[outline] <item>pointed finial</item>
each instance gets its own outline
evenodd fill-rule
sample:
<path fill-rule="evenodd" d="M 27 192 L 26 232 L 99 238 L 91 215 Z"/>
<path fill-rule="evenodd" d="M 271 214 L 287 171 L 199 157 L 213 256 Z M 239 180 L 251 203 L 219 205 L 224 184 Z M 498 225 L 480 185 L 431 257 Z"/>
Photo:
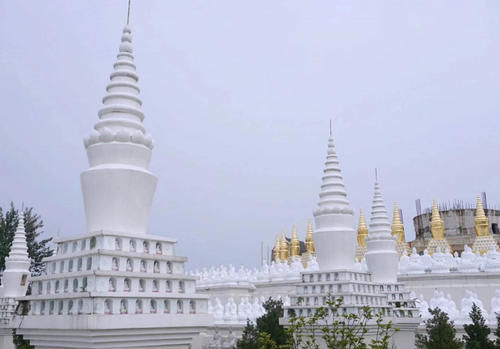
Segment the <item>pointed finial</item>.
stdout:
<path fill-rule="evenodd" d="M 329 129 L 330 133 L 330 137 L 332 137 L 333 132 L 332 131 L 332 121 L 330 118 L 330 128 Z"/>
<path fill-rule="evenodd" d="M 313 254 L 315 253 L 315 248 L 313 238 L 313 231 L 312 224 L 311 220 L 309 220 L 307 229 L 306 238 L 306 242 L 305 240 L 306 245 L 306 249 L 308 253 Z"/>
<path fill-rule="evenodd" d="M 300 243 L 298 239 L 296 227 L 295 223 L 293 226 L 292 232 L 291 247 L 291 255 L 292 257 L 301 255 L 300 254 Z"/>
<path fill-rule="evenodd" d="M 399 244 L 405 240 L 404 233 L 404 226 L 401 220 L 399 209 L 397 203 L 394 204 L 393 221 L 391 227 L 391 231 L 393 236 L 397 236 L 396 237 Z"/>
<path fill-rule="evenodd" d="M 444 239 L 444 224 L 442 219 L 441 218 L 439 211 L 438 205 L 436 200 L 433 200 L 432 214 L 431 219 L 431 232 L 434 240 L 440 240 Z"/>
<path fill-rule="evenodd" d="M 358 245 L 363 247 L 366 246 L 366 238 L 368 235 L 368 227 L 367 227 L 364 215 L 363 209 L 360 209 L 360 212 L 359 221 L 357 233 L 358 233 L 357 237 Z"/>
<path fill-rule="evenodd" d="M 130 21 L 130 12 L 131 4 L 131 0 L 128 0 L 128 5 L 127 20 L 127 26 L 129 25 Z"/>
<path fill-rule="evenodd" d="M 276 236 L 275 248 L 274 246 L 273 260 L 276 262 L 280 259 L 280 237 L 278 233 Z"/>
<path fill-rule="evenodd" d="M 475 225 L 475 229 L 477 236 L 488 236 L 490 232 L 489 231 L 489 222 L 487 217 L 485 214 L 482 202 L 480 197 L 478 194 L 477 198 L 476 213 Z"/>
<path fill-rule="evenodd" d="M 375 168 L 375 182 L 378 182 L 378 170 L 379 169 Z"/>

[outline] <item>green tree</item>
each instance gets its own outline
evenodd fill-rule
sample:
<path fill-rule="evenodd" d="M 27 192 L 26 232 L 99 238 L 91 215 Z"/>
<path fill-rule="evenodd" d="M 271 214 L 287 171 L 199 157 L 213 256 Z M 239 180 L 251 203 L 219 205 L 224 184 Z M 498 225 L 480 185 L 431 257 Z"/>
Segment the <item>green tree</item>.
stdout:
<path fill-rule="evenodd" d="M 497 322 L 497 326 L 494 332 L 494 334 L 496 338 L 494 344 L 494 348 L 496 349 L 500 349 L 500 313 L 495 313 L 496 318 Z"/>
<path fill-rule="evenodd" d="M 279 324 L 279 318 L 283 317 L 283 304 L 281 300 L 274 300 L 270 298 L 262 304 L 265 310 L 265 314 L 260 317 L 256 320 L 256 327 L 259 335 L 265 333 L 269 334 L 269 338 L 278 346 L 286 344 L 289 340 L 287 331 L 283 326 Z"/>
<path fill-rule="evenodd" d="M 256 326 L 250 321 L 248 319 L 245 327 L 243 331 L 242 338 L 237 341 L 237 348 L 240 349 L 258 349 L 258 345 L 257 342 L 259 335 Z"/>
<path fill-rule="evenodd" d="M 283 304 L 281 300 L 274 300 L 270 298 L 262 304 L 266 312 L 260 317 L 256 319 L 256 325 L 249 321 L 244 329 L 242 338 L 237 343 L 237 349 L 275 349 L 286 345 L 289 341 L 287 330 L 281 325 L 279 324 L 279 320 L 283 315 Z"/>
<path fill-rule="evenodd" d="M 425 334 L 417 334 L 416 339 L 416 347 L 419 349 L 459 349 L 463 348 L 463 342 L 459 339 L 456 338 L 456 332 L 453 321 L 450 321 L 448 315 L 438 308 L 433 309 L 428 309 L 432 316 L 433 317 L 425 321 L 425 326 L 426 330 Z"/>
<path fill-rule="evenodd" d="M 465 349 L 494 349 L 494 344 L 488 337 L 491 331 L 487 325 L 485 320 L 479 307 L 474 303 L 471 311 L 469 315 L 473 323 L 464 325 L 464 329 L 466 333 L 463 338 L 465 342 Z"/>
<path fill-rule="evenodd" d="M 318 341 L 319 337 L 325 343 L 327 348 L 332 349 L 389 349 L 391 346 L 391 338 L 398 329 L 393 326 L 392 322 L 384 323 L 383 313 L 374 313 L 370 307 L 363 307 L 360 314 L 347 313 L 342 310 L 342 298 L 333 299 L 330 297 L 326 302 L 326 307 L 320 307 L 312 315 L 307 317 L 301 316 L 298 317 L 294 316 L 290 317 L 290 325 L 288 331 L 289 337 L 288 348 L 294 349 L 301 348 L 320 349 Z M 369 343 L 365 342 L 369 326 L 375 326 L 375 337 L 371 339 Z"/>
<path fill-rule="evenodd" d="M 28 252 L 31 262 L 30 270 L 33 276 L 40 275 L 45 269 L 45 265 L 42 261 L 44 258 L 52 256 L 53 251 L 49 244 L 52 238 L 44 239 L 39 239 L 44 225 L 43 221 L 39 215 L 33 212 L 33 208 L 26 208 L 23 210 L 24 214 L 26 238 L 28 248 Z M 0 207 L 0 270 L 5 270 L 5 258 L 8 256 L 12 242 L 19 220 L 19 212 L 11 202 L 10 208 L 5 211 Z"/>

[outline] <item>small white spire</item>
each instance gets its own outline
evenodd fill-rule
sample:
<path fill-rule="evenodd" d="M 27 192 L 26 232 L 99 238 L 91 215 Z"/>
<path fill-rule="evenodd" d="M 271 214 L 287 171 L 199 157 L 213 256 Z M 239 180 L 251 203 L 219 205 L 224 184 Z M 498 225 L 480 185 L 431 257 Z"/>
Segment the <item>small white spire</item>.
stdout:
<path fill-rule="evenodd" d="M 369 236 L 379 237 L 386 236 L 391 236 L 391 226 L 386 208 L 385 207 L 384 201 L 378 179 L 377 169 L 375 169 L 375 174 L 376 178 L 375 183 L 375 187 L 373 200 L 372 207 L 370 223 Z"/>
<path fill-rule="evenodd" d="M 29 258 L 27 245 L 25 233 L 24 218 L 24 213 L 20 212 L 19 219 L 17 227 L 12 243 L 9 254 L 5 261 L 6 270 L 11 269 L 19 269 L 19 262 L 27 262 L 29 267 Z"/>

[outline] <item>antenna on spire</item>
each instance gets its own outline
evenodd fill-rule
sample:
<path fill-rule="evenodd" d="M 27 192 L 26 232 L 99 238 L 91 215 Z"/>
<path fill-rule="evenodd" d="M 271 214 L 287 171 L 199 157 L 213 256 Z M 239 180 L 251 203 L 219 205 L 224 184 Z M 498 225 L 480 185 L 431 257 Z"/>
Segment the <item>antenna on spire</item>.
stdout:
<path fill-rule="evenodd" d="M 130 15 L 131 0 L 128 0 L 128 6 L 127 21 L 127 25 L 129 25 Z"/>
<path fill-rule="evenodd" d="M 330 137 L 332 137 L 332 121 L 330 118 L 330 128 L 329 129 L 330 133 Z"/>

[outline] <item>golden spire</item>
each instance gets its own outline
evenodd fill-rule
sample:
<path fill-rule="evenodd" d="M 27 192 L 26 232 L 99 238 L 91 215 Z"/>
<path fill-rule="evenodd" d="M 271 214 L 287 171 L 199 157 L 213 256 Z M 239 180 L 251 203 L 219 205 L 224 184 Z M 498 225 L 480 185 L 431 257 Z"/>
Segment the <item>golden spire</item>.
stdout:
<path fill-rule="evenodd" d="M 394 206 L 393 221 L 391 226 L 392 236 L 396 236 L 398 244 L 405 241 L 404 229 L 404 226 L 402 222 L 397 204 L 396 202 Z"/>
<path fill-rule="evenodd" d="M 278 233 L 276 236 L 276 241 L 275 246 L 273 252 L 273 259 L 276 263 L 280 258 L 280 238 Z"/>
<path fill-rule="evenodd" d="M 306 249 L 310 254 L 314 254 L 315 252 L 315 250 L 313 238 L 313 230 L 311 221 L 309 221 L 308 224 L 306 236 Z"/>
<path fill-rule="evenodd" d="M 284 230 L 282 233 L 281 239 L 280 256 L 280 260 L 283 261 L 287 261 L 288 259 L 289 252 L 288 249 L 288 244 L 286 238 Z"/>
<path fill-rule="evenodd" d="M 475 229 L 477 236 L 488 236 L 490 233 L 489 228 L 489 224 L 488 219 L 485 214 L 480 196 L 477 196 L 476 216 L 475 221 Z"/>
<path fill-rule="evenodd" d="M 366 245 L 366 240 L 365 240 L 368 235 L 368 229 L 365 220 L 363 209 L 360 209 L 359 223 L 357 233 L 358 233 L 357 238 L 358 242 L 358 246 L 362 246 L 365 247 Z"/>
<path fill-rule="evenodd" d="M 432 214 L 431 219 L 431 230 L 433 239 L 438 240 L 443 240 L 444 238 L 444 224 L 439 212 L 438 205 L 436 200 L 433 200 Z"/>
<path fill-rule="evenodd" d="M 299 242 L 295 225 L 293 225 L 292 235 L 291 244 L 291 255 L 292 257 L 301 255 L 300 254 L 300 242 Z"/>

